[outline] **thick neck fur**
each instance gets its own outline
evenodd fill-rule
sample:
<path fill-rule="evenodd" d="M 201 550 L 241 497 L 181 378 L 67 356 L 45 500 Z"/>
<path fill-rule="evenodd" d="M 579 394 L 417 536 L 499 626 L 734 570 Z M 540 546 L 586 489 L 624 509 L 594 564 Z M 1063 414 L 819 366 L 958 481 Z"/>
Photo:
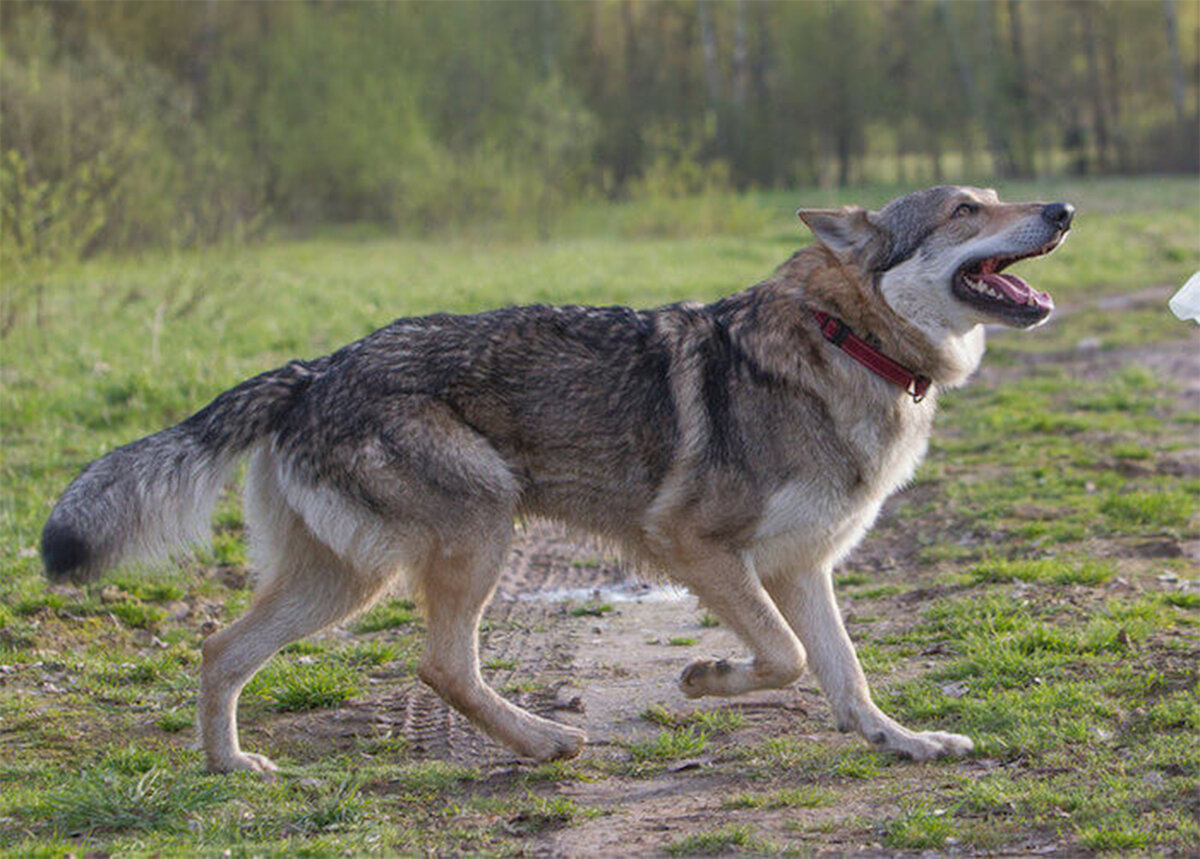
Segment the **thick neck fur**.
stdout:
<path fill-rule="evenodd" d="M 875 338 L 882 352 L 917 373 L 928 376 L 941 388 L 958 387 L 977 369 L 982 357 L 984 345 L 983 327 L 978 325 L 965 326 L 961 331 L 915 312 L 907 318 L 896 312 L 881 295 L 875 275 L 844 261 L 820 244 L 815 244 L 796 253 L 776 270 L 772 277 L 759 287 L 786 295 L 803 308 L 821 310 L 840 318 L 859 336 Z"/>

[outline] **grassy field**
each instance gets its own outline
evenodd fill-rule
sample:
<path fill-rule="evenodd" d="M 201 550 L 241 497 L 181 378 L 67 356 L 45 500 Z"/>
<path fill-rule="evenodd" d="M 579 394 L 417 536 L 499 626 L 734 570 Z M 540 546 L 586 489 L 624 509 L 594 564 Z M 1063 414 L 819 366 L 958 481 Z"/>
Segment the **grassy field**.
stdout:
<path fill-rule="evenodd" d="M 854 744 L 832 747 L 791 732 L 763 738 L 748 731 L 735 707 L 687 717 L 661 708 L 645 713 L 655 736 L 589 752 L 575 763 L 500 773 L 412 758 L 401 737 L 371 736 L 318 757 L 267 746 L 284 768 L 279 780 L 206 776 L 192 743 L 197 666 L 202 635 L 237 616 L 248 600 L 240 511 L 233 493 L 219 506 L 213 546 L 167 570 L 115 574 L 88 589 L 47 589 L 34 547 L 50 505 L 81 466 L 113 447 L 180 420 L 234 382 L 293 358 L 323 354 L 402 315 L 539 301 L 651 305 L 684 298 L 710 299 L 760 280 L 805 238 L 790 211 L 844 201 L 829 192 L 582 208 L 564 218 L 548 244 L 505 241 L 502 227 L 455 239 L 403 240 L 344 231 L 241 248 L 70 265 L 9 296 L 17 322 L 3 342 L 0 395 L 0 844 L 13 855 L 113 852 L 478 852 L 517 853 L 561 849 L 575 829 L 627 820 L 621 802 L 589 806 L 569 796 L 571 784 L 719 779 L 726 797 L 688 831 L 665 833 L 655 847 L 668 854 L 806 851 L 874 844 L 894 851 L 938 848 L 1138 852 L 1200 850 L 1197 548 L 1200 544 L 1200 416 L 1172 362 L 1197 346 L 1194 330 L 1166 312 L 1165 297 L 1200 265 L 1200 206 L 1196 181 L 1159 179 L 1000 188 L 1005 198 L 1065 198 L 1079 206 L 1075 232 L 1061 252 L 1029 266 L 1029 279 L 1053 294 L 1064 312 L 1035 333 L 994 337 L 982 379 L 945 399 L 929 461 L 838 578 L 865 666 L 887 709 L 907 721 L 971 734 L 979 749 L 969 761 L 913 766 Z M 411 605 L 392 600 L 338 636 L 295 644 L 263 670 L 242 698 L 246 729 L 275 713 L 325 711 L 380 685 L 410 681 L 423 632 Z M 875 205 L 891 190 L 869 189 L 846 198 Z M 670 763 L 702 754 L 706 766 L 674 772 Z"/>

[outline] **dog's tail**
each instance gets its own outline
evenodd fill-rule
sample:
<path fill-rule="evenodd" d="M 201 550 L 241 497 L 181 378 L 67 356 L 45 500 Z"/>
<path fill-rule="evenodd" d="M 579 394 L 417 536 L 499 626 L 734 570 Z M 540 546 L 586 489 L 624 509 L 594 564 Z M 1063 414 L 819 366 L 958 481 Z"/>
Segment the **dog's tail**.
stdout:
<path fill-rule="evenodd" d="M 294 361 L 282 368 L 261 374 L 225 392 L 184 422 L 115 450 L 91 464 L 70 484 L 51 514 L 43 530 L 41 548 L 47 577 L 52 581 L 80 583 L 95 580 L 107 569 L 122 562 L 159 557 L 184 544 L 200 541 L 207 535 L 213 509 L 225 480 L 240 457 L 269 433 L 316 374 L 315 365 Z"/>

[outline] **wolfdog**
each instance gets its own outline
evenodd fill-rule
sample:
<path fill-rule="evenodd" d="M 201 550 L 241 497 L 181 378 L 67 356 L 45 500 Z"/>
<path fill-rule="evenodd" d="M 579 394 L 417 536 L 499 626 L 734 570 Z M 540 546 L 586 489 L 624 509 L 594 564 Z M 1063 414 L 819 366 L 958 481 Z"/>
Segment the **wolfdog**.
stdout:
<path fill-rule="evenodd" d="M 240 457 L 249 456 L 244 505 L 257 581 L 253 602 L 242 618 L 204 640 L 198 717 L 208 769 L 272 771 L 272 761 L 239 748 L 235 710 L 242 687 L 280 647 L 361 611 L 401 580 L 423 601 L 428 634 L 418 676 L 483 731 L 525 757 L 540 761 L 577 755 L 586 738 L 583 731 L 529 714 L 497 694 L 481 677 L 477 642 L 480 619 L 502 571 L 516 517 L 550 517 L 610 541 L 636 562 L 686 585 L 748 646 L 749 659 L 692 661 L 678 681 L 686 696 L 727 696 L 793 684 L 811 663 L 841 730 L 855 730 L 881 748 L 919 760 L 971 751 L 967 736 L 907 730 L 876 707 L 835 601 L 831 570 L 861 540 L 887 496 L 909 480 L 925 452 L 939 390 L 962 385 L 982 359 L 985 323 L 1029 329 L 1047 319 L 1054 302 L 1004 267 L 1054 250 L 1069 230 L 1075 209 L 1066 203 L 1001 204 L 993 190 L 940 186 L 897 198 L 875 212 L 856 207 L 798 211 L 818 241 L 792 255 L 766 281 L 710 304 L 681 303 L 644 311 L 622 307 L 536 306 L 401 319 L 326 357 L 291 363 L 236 385 L 182 423 L 115 450 L 87 467 L 62 496 L 45 526 L 41 552 L 51 581 L 89 582 L 117 563 L 160 554 L 203 536 L 223 483 Z"/>

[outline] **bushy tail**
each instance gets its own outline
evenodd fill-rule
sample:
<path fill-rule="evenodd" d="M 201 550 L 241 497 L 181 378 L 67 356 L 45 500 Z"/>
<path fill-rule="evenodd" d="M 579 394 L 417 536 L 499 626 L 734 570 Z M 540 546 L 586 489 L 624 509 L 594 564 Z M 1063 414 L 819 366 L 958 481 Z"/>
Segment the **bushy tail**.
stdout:
<path fill-rule="evenodd" d="M 269 432 L 317 372 L 315 364 L 293 362 L 282 368 L 261 374 L 218 396 L 214 401 L 182 423 L 119 448 L 89 465 L 70 485 L 53 510 L 43 530 L 41 549 L 47 577 L 53 581 L 88 582 L 118 563 L 161 556 L 183 544 L 201 541 L 208 533 L 212 512 L 223 484 L 237 460 Z"/>

